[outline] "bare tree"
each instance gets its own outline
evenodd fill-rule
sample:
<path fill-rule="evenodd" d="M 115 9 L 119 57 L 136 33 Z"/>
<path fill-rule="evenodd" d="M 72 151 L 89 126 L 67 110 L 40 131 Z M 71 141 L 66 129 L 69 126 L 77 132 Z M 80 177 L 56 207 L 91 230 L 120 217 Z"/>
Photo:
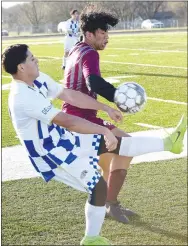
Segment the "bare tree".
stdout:
<path fill-rule="evenodd" d="M 162 6 L 164 2 L 162 1 L 153 1 L 143 2 L 139 1 L 141 2 L 137 2 L 139 9 L 139 13 L 138 11 L 139 16 L 143 19 L 152 19 L 157 12 L 159 11 Z"/>
<path fill-rule="evenodd" d="M 33 32 L 34 33 L 40 32 L 40 26 L 43 22 L 45 14 L 45 3 L 43 2 L 30 2 L 32 3 L 24 4 L 25 5 L 21 6 L 21 9 L 25 15 L 28 21 L 32 26 Z"/>

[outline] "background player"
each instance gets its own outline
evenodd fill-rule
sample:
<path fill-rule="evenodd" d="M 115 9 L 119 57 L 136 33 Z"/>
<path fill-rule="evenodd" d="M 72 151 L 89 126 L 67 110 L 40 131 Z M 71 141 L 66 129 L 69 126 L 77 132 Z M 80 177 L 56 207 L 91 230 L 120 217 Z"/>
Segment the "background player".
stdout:
<path fill-rule="evenodd" d="M 65 33 L 64 48 L 64 55 L 62 61 L 62 69 L 65 69 L 67 57 L 68 57 L 68 54 L 71 49 L 79 40 L 79 34 L 80 36 L 79 27 L 79 14 L 77 10 L 75 8 L 73 11 L 72 9 L 70 13 L 71 17 L 71 18 L 66 21 L 65 28 Z"/>

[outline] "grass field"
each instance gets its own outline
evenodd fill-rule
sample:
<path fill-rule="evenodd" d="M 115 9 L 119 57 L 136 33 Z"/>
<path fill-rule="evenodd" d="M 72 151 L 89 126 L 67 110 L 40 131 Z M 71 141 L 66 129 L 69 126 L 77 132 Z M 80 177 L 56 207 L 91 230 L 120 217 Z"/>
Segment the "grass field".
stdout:
<path fill-rule="evenodd" d="M 119 82 L 115 86 L 124 81 L 135 81 L 145 87 L 149 99 L 144 110 L 136 115 L 125 116 L 123 122 L 117 125 L 128 132 L 148 130 L 134 123 L 142 123 L 164 127 L 171 127 L 175 126 L 182 114 L 187 114 L 187 104 L 176 104 L 182 102 L 187 103 L 187 33 L 157 33 L 126 35 L 111 35 L 107 50 L 100 52 L 102 77 L 131 76 L 136 77 L 119 78 Z M 179 159 L 147 164 L 135 165 L 130 169 L 127 183 L 123 188 L 120 196 L 122 203 L 140 213 L 142 218 L 133 220 L 128 226 L 106 219 L 103 229 L 102 234 L 107 237 L 116 245 L 187 245 L 187 234 L 186 159 Z M 47 185 L 39 178 L 23 180 L 3 182 L 2 197 L 2 245 L 73 245 L 78 244 L 83 235 L 84 229 L 84 222 L 83 211 L 86 195 L 73 190 L 59 183 L 51 182 Z M 64 77 L 61 68 L 61 59 L 63 52 L 63 47 L 60 37 L 31 40 L 11 40 L 3 41 L 2 48 L 14 43 L 28 43 L 32 52 L 38 57 L 41 71 L 46 72 L 58 81 Z M 2 90 L 2 147 L 11 146 L 19 144 L 9 118 L 7 104 L 9 90 Z M 3 72 L 2 77 L 2 84 L 10 83 L 11 78 L 3 77 L 9 75 Z M 61 107 L 61 102 L 55 100 L 55 105 Z M 167 101 L 155 101 L 151 98 L 163 99 Z M 108 120 L 106 115 L 100 112 L 98 114 Z M 98 99 L 103 102 L 108 102 L 103 99 Z M 174 100 L 170 103 L 166 100 Z"/>

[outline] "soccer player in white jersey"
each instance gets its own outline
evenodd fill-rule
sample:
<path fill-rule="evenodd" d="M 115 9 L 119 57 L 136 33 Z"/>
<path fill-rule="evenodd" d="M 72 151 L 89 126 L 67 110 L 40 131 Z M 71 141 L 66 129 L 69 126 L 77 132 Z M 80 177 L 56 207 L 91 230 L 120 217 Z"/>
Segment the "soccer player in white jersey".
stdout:
<path fill-rule="evenodd" d="M 71 49 L 79 40 L 79 14 L 77 10 L 75 8 L 73 11 L 72 9 L 70 13 L 71 17 L 71 18 L 66 21 L 65 28 L 65 33 L 64 50 L 64 55 L 62 61 L 62 69 L 65 69 L 67 57 L 68 57 L 68 54 Z"/>
<path fill-rule="evenodd" d="M 99 235 L 104 221 L 105 213 L 105 205 L 107 193 L 107 187 L 106 183 L 98 170 L 98 164 L 101 155 L 106 155 L 111 154 L 131 157 L 151 152 L 168 151 L 175 153 L 181 153 L 183 146 L 183 140 L 186 129 L 186 117 L 182 118 L 179 124 L 171 134 L 163 139 L 161 138 L 141 136 L 116 138 L 112 132 L 107 128 L 93 123 L 79 117 L 67 114 L 58 109 L 53 106 L 50 99 L 58 98 L 78 107 L 106 111 L 112 119 L 118 121 L 123 118 L 120 112 L 80 92 L 64 88 L 47 75 L 39 72 L 38 61 L 29 50 L 27 45 L 23 44 L 9 46 L 2 55 L 2 64 L 5 71 L 13 76 L 13 80 L 11 86 L 8 102 L 10 115 L 13 125 L 20 140 L 27 152 L 30 160 L 36 170 L 43 178 L 47 182 L 51 180 L 62 182 L 78 190 L 89 193 L 88 199 L 85 206 L 85 214 L 86 224 L 85 235 L 81 241 L 80 245 L 110 245 L 110 242 L 105 238 Z"/>

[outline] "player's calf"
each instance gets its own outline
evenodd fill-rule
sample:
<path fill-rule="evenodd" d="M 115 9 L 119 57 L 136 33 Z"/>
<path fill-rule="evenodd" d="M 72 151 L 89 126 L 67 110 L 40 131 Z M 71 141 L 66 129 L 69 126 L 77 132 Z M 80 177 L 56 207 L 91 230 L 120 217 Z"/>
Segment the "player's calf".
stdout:
<path fill-rule="evenodd" d="M 99 181 L 96 185 L 92 192 L 92 194 L 90 194 L 85 206 L 85 211 L 86 225 L 85 236 L 82 241 L 80 245 L 88 245 L 87 243 L 95 241 L 99 239 L 101 239 L 100 238 L 99 234 L 104 221 L 106 209 L 105 207 L 107 192 L 107 185 L 102 176 Z M 88 244 L 91 245 L 93 244 Z"/>
<path fill-rule="evenodd" d="M 107 193 L 107 184 L 103 177 L 101 177 L 99 181 L 96 185 L 92 192 L 92 194 L 90 194 L 88 199 L 88 203 L 94 206 L 104 206 L 106 201 Z"/>

